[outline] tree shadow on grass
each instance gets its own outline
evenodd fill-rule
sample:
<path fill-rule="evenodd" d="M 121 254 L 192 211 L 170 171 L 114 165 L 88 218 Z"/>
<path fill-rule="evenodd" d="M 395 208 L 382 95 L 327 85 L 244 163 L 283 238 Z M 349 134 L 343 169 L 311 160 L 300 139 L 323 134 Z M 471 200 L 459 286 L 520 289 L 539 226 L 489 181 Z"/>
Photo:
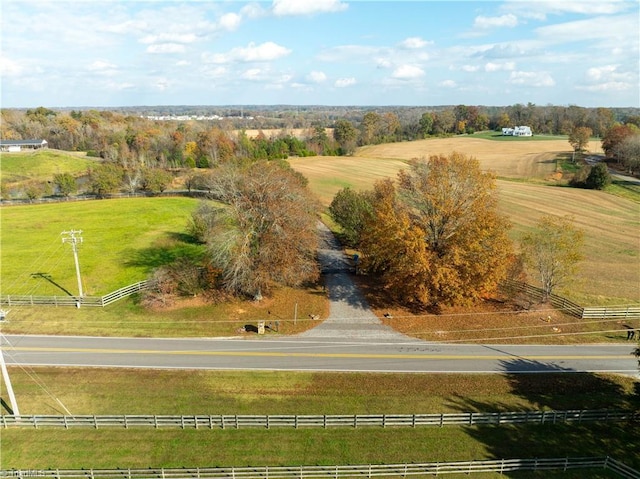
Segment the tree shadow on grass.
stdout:
<path fill-rule="evenodd" d="M 612 457 L 635 469 L 640 471 L 640 431 L 637 421 L 630 420 L 615 422 L 601 422 L 499 425 L 465 427 L 466 433 L 484 445 L 493 458 L 551 458 L 574 457 Z M 613 376 L 577 372 L 560 367 L 555 367 L 520 358 L 516 358 L 502 363 L 511 392 L 522 399 L 523 403 L 532 405 L 529 410 L 633 409 L 637 403 L 634 391 L 623 385 L 624 381 Z M 474 411 L 493 412 L 513 410 L 512 406 L 495 402 L 467 398 L 459 395 L 451 404 L 453 408 L 463 412 Z M 527 371 L 539 370 L 542 365 L 547 373 L 526 374 Z M 518 477 L 518 474 L 504 473 L 508 477 Z"/>
<path fill-rule="evenodd" d="M 195 263 L 199 262 L 204 258 L 205 250 L 203 246 L 195 243 L 188 243 L 176 242 L 174 244 L 150 247 L 139 250 L 127 250 L 122 252 L 122 257 L 127 259 L 123 261 L 126 266 L 143 267 L 149 272 L 159 267 L 169 265 L 180 259 L 187 259 Z"/>

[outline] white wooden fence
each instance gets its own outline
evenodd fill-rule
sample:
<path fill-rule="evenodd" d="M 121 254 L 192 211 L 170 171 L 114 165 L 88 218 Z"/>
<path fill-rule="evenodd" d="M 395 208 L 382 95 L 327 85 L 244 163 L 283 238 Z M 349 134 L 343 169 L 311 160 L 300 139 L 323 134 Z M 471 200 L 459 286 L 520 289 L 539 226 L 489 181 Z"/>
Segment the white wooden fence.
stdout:
<path fill-rule="evenodd" d="M 274 466 L 189 468 L 171 469 L 160 468 L 138 469 L 49 469 L 45 470 L 33 469 L 22 470 L 18 469 L 0 470 L 0 478 L 23 478 L 44 477 L 58 479 L 187 479 L 332 479 L 356 477 L 362 478 L 383 477 L 434 476 L 450 474 L 475 474 L 491 472 L 505 473 L 515 471 L 566 471 L 574 469 L 597 469 L 610 470 L 627 479 L 640 479 L 639 472 L 610 457 L 598 457 L 570 458 L 505 459 L 491 460 L 422 463 L 388 464 Z"/>
<path fill-rule="evenodd" d="M 104 307 L 114 302 L 147 289 L 148 281 L 144 280 L 119 289 L 104 296 L 86 296 L 82 297 L 64 296 L 4 295 L 0 296 L 0 305 L 13 306 L 31 306 L 35 305 Z M 640 306 L 631 305 L 627 306 L 597 307 L 583 307 L 565 298 L 552 294 L 549 298 L 553 305 L 571 315 L 585 319 L 640 319 Z M 516 281 L 508 281 L 503 284 L 503 288 L 522 292 L 536 300 L 541 300 L 545 292 L 540 288 Z"/>
<path fill-rule="evenodd" d="M 548 298 L 552 305 L 570 315 L 583 319 L 640 319 L 640 305 L 635 305 L 611 306 L 607 307 L 583 307 L 563 297 L 551 293 Z M 539 301 L 543 299 L 545 295 L 543 289 L 521 282 L 508 280 L 502 284 L 502 289 L 521 292 L 535 300 Z"/>
<path fill-rule="evenodd" d="M 485 413 L 479 412 L 427 414 L 329 415 L 194 415 L 184 416 L 162 415 L 77 415 L 73 416 L 51 415 L 3 415 L 0 422 L 3 428 L 14 427 L 53 428 L 133 428 L 137 427 L 154 428 L 206 429 L 285 428 L 310 428 L 409 427 L 413 428 L 430 426 L 471 425 L 528 424 L 635 421 L 640 421 L 640 414 L 629 411 L 617 410 L 567 410 L 565 411 L 537 411 Z"/>
<path fill-rule="evenodd" d="M 119 289 L 103 296 L 85 296 L 81 297 L 67 296 L 45 296 L 23 295 L 6 295 L 0 296 L 0 304 L 11 306 L 26 306 L 40 305 L 63 306 L 72 306 L 79 307 L 83 306 L 96 307 L 103 307 L 136 293 L 146 290 L 148 287 L 148 282 L 144 280 Z"/>

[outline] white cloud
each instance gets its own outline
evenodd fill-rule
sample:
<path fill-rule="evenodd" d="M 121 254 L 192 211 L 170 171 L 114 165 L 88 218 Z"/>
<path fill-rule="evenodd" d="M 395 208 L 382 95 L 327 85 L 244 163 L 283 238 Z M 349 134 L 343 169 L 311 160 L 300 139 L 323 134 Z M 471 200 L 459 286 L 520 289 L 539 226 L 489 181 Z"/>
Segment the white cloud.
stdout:
<path fill-rule="evenodd" d="M 169 43 L 190 43 L 194 42 L 197 38 L 195 34 L 191 33 L 182 34 L 174 33 L 164 33 L 160 34 L 152 35 L 147 35 L 138 40 L 141 43 L 146 44 Z"/>
<path fill-rule="evenodd" d="M 610 17 L 595 17 L 588 19 L 554 24 L 537 28 L 534 32 L 547 43 L 554 43 L 575 42 L 589 40 L 609 40 L 618 46 L 622 44 L 635 45 L 637 48 L 638 40 L 638 31 L 639 23 L 637 15 L 621 15 Z"/>
<path fill-rule="evenodd" d="M 147 53 L 159 54 L 163 54 L 170 53 L 168 54 L 177 53 L 182 53 L 185 51 L 185 47 L 183 44 L 173 43 L 163 43 L 150 45 L 146 48 Z"/>
<path fill-rule="evenodd" d="M 87 70 L 104 75 L 116 75 L 118 67 L 114 64 L 106 61 L 100 60 L 96 60 L 87 66 Z"/>
<path fill-rule="evenodd" d="M 421 68 L 415 65 L 402 65 L 395 69 L 393 73 L 392 72 L 392 77 L 396 79 L 406 80 L 410 80 L 422 77 L 425 73 Z"/>
<path fill-rule="evenodd" d="M 526 8 L 522 8 L 523 4 L 520 2 L 506 3 L 503 7 L 503 9 L 516 11 L 520 16 L 540 20 L 546 20 L 548 15 L 557 15 L 567 13 L 590 15 L 607 15 L 619 13 L 627 10 L 633 2 L 628 2 L 615 0 L 611 1 L 589 1 L 579 0 L 575 1 L 567 0 L 562 1 L 546 1 L 530 2 L 526 4 Z"/>
<path fill-rule="evenodd" d="M 352 77 L 348 78 L 343 78 L 337 79 L 334 85 L 335 87 L 340 88 L 348 87 L 356 84 L 356 79 Z"/>
<path fill-rule="evenodd" d="M 512 71 L 508 82 L 515 85 L 520 85 L 538 87 L 549 87 L 555 85 L 555 81 L 548 72 L 534 72 L 516 71 Z"/>
<path fill-rule="evenodd" d="M 577 87 L 578 90 L 581 90 L 595 92 L 618 92 L 625 91 L 631 89 L 633 85 L 625 82 L 606 82 L 593 85 L 581 86 Z"/>
<path fill-rule="evenodd" d="M 634 87 L 638 89 L 638 77 L 630 72 L 619 71 L 620 65 L 606 65 L 598 67 L 587 68 L 586 75 L 587 84 L 576 87 L 581 90 L 592 91 L 623 91 L 628 90 Z"/>
<path fill-rule="evenodd" d="M 409 37 L 400 43 L 400 47 L 407 49 L 419 49 L 424 47 L 430 43 L 419 37 Z"/>
<path fill-rule="evenodd" d="M 479 66 L 473 65 L 463 65 L 460 69 L 466 72 L 475 72 L 479 70 L 480 68 Z"/>
<path fill-rule="evenodd" d="M 122 22 L 111 25 L 107 24 L 98 24 L 97 29 L 105 32 L 119 34 L 131 34 L 138 33 L 142 31 L 146 31 L 148 29 L 148 25 L 145 21 L 135 20 L 127 20 Z"/>
<path fill-rule="evenodd" d="M 107 89 L 111 90 L 120 91 L 134 89 L 136 85 L 130 82 L 122 82 L 108 81 L 105 85 Z"/>
<path fill-rule="evenodd" d="M 242 7 L 240 11 L 240 15 L 245 18 L 254 19 L 262 17 L 267 15 L 267 11 L 258 3 L 253 2 Z"/>
<path fill-rule="evenodd" d="M 200 69 L 201 74 L 206 77 L 218 79 L 226 77 L 228 74 L 228 69 L 223 66 L 217 66 L 213 67 L 205 66 Z"/>
<path fill-rule="evenodd" d="M 241 74 L 241 78 L 252 81 L 259 81 L 263 79 L 263 72 L 261 69 L 257 68 L 250 68 L 252 69 L 248 69 Z"/>
<path fill-rule="evenodd" d="M 176 63 L 175 65 L 179 67 L 188 66 L 192 63 L 186 60 L 181 60 L 177 62 Z"/>
<path fill-rule="evenodd" d="M 153 86 L 156 90 L 163 91 L 167 90 L 171 85 L 171 83 L 168 79 L 164 78 L 159 78 L 154 82 Z"/>
<path fill-rule="evenodd" d="M 617 68 L 617 65 L 605 65 L 607 66 L 589 68 L 586 73 L 589 80 L 598 81 L 604 78 L 609 76 L 615 72 Z"/>
<path fill-rule="evenodd" d="M 375 63 L 378 68 L 391 68 L 393 65 L 391 61 L 387 58 L 375 58 Z"/>
<path fill-rule="evenodd" d="M 235 13 L 227 13 L 220 17 L 218 23 L 221 28 L 227 31 L 233 31 L 237 29 L 240 24 L 242 20 L 241 16 Z"/>
<path fill-rule="evenodd" d="M 291 50 L 272 42 L 267 42 L 257 45 L 252 42 L 246 47 L 240 47 L 234 48 L 227 53 L 219 54 L 203 54 L 203 62 L 222 64 L 236 62 L 262 62 L 275 60 L 290 54 Z"/>
<path fill-rule="evenodd" d="M 515 69 L 515 62 L 505 62 L 501 63 L 489 62 L 486 63 L 484 68 L 486 72 L 505 71 L 510 71 Z"/>
<path fill-rule="evenodd" d="M 483 59 L 493 59 L 514 58 L 525 57 L 529 58 L 539 54 L 540 43 L 521 41 L 515 42 L 501 43 L 479 46 L 471 56 Z"/>
<path fill-rule="evenodd" d="M 518 19 L 515 15 L 511 14 L 507 14 L 497 17 L 493 17 L 479 16 L 475 18 L 474 23 L 475 28 L 485 29 L 507 27 L 512 28 L 518 25 Z"/>
<path fill-rule="evenodd" d="M 447 88 L 453 88 L 457 87 L 457 83 L 453 80 L 446 80 L 439 83 L 439 86 Z"/>
<path fill-rule="evenodd" d="M 339 0 L 274 0 L 272 7 L 273 12 L 276 16 L 297 15 L 312 15 L 318 13 L 331 13 L 343 11 L 348 8 L 348 4 L 344 3 Z"/>
<path fill-rule="evenodd" d="M 314 83 L 321 83 L 326 81 L 327 77 L 325 73 L 318 71 L 311 71 L 306 77 L 307 81 Z"/>
<path fill-rule="evenodd" d="M 2 76 L 12 77 L 19 76 L 25 71 L 25 69 L 22 64 L 19 63 L 3 56 L 0 59 L 0 71 L 2 74 Z"/>

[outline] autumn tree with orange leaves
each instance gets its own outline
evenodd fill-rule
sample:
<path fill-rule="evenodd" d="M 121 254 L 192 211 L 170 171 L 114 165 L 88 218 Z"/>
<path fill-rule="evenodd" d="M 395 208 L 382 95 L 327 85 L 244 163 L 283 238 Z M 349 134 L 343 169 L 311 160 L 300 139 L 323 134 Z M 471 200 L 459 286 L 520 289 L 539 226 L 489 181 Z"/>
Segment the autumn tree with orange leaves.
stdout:
<path fill-rule="evenodd" d="M 421 306 L 468 303 L 494 292 L 499 282 L 504 279 L 513 257 L 512 243 L 507 234 L 510 226 L 507 220 L 498 213 L 495 177 L 491 174 L 482 172 L 477 160 L 458 153 L 447 156 L 432 156 L 427 160 L 413 160 L 408 169 L 400 171 L 394 183 L 390 178 L 375 184 L 372 201 L 374 213 L 363 230 L 362 238 L 363 268 L 379 276 L 386 290 L 398 300 Z"/>

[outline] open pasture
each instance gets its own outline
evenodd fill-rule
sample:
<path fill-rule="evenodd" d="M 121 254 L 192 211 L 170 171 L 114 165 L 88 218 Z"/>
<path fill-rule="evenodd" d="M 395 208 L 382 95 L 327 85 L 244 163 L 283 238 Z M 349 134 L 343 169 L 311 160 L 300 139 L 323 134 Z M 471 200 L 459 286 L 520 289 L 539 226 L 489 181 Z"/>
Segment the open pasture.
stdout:
<path fill-rule="evenodd" d="M 52 180 L 55 174 L 64 173 L 69 173 L 75 176 L 85 173 L 97 160 L 88 158 L 85 153 L 78 153 L 49 149 L 41 149 L 32 152 L 2 153 L 0 157 L 1 166 L 0 171 L 0 178 L 2 182 L 10 184 L 30 180 L 41 180 L 45 178 Z"/>
<path fill-rule="evenodd" d="M 1 264 L 2 294 L 33 295 L 54 295 L 77 294 L 77 282 L 71 245 L 62 243 L 62 231 L 81 230 L 83 240 L 78 252 L 84 294 L 100 296 L 143 279 L 153 268 L 170 261 L 179 255 L 199 255 L 201 247 L 183 241 L 187 223 L 198 200 L 187 198 L 136 198 L 132 199 L 99 200 L 4 207 L 1 215 L 0 258 Z"/>

